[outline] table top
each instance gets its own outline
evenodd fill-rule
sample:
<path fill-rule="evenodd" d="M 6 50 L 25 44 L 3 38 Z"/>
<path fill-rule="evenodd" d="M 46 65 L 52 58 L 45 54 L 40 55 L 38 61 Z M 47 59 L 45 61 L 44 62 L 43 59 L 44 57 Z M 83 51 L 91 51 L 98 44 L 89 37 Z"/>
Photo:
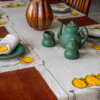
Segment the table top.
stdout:
<path fill-rule="evenodd" d="M 56 44 L 57 45 L 51 48 L 43 47 L 42 44 L 43 34 L 45 30 L 43 31 L 36 31 L 28 25 L 27 21 L 26 20 L 26 10 L 29 3 L 29 1 L 27 0 L 22 1 L 18 0 L 19 1 L 12 1 L 6 2 L 5 0 L 5 4 L 13 3 L 16 4 L 20 3 L 20 4 L 24 3 L 25 5 L 24 7 L 10 8 L 2 8 L 1 6 L 4 5 L 2 2 L 0 4 L 0 11 L 8 17 L 2 19 L 7 21 L 7 24 L 0 26 L 3 35 L 4 33 L 5 35 L 3 36 L 0 35 L 0 38 L 2 38 L 6 35 L 7 30 L 11 35 L 15 35 L 22 39 L 21 43 L 25 45 L 26 49 L 26 56 L 30 56 L 34 58 L 35 60 L 36 61 L 31 64 L 26 66 L 19 64 L 21 65 L 16 65 L 11 67 L 1 68 L 0 72 L 2 73 L 0 79 L 2 79 L 2 75 L 6 80 L 8 74 L 10 77 L 16 76 L 18 83 L 21 83 L 18 78 L 22 78 L 23 82 L 19 87 L 26 87 L 21 90 L 22 91 L 26 90 L 28 84 L 24 84 L 24 77 L 29 78 L 26 76 L 29 75 L 30 78 L 25 81 L 25 82 L 29 81 L 29 82 L 32 86 L 32 89 L 28 89 L 27 93 L 25 93 L 27 98 L 28 98 L 28 96 L 32 97 L 32 94 L 29 95 L 28 92 L 32 91 L 33 87 L 35 88 L 32 84 L 32 81 L 34 76 L 32 70 L 36 69 L 40 74 L 43 78 L 47 84 L 46 87 L 47 87 L 47 91 L 44 89 L 46 88 L 40 89 L 40 93 L 42 90 L 46 92 L 49 96 L 51 100 L 55 100 L 57 96 L 57 100 L 96 100 L 98 92 L 97 90 L 92 90 L 87 88 L 81 89 L 77 88 L 72 85 L 72 80 L 75 78 L 85 77 L 87 75 L 96 74 L 100 73 L 100 69 L 99 67 L 100 63 L 99 60 L 100 56 L 100 52 L 96 51 L 91 48 L 92 44 L 88 42 L 85 42 L 85 43 L 80 50 L 79 48 L 80 55 L 79 59 L 73 60 L 65 59 L 64 54 L 65 49 L 61 48 L 57 35 L 60 25 L 59 27 L 59 22 L 61 22 L 65 25 L 71 21 L 73 21 L 79 25 L 80 27 L 84 26 L 88 27 L 90 25 L 99 25 L 99 23 L 82 14 L 79 12 L 81 16 L 74 17 L 70 18 L 70 16 L 67 18 L 58 19 L 54 19 L 52 23 L 46 30 L 51 31 L 53 31 L 55 35 Z M 34 65 L 35 67 L 30 69 L 26 71 L 22 74 L 20 70 L 19 72 L 14 71 L 13 74 L 9 73 L 4 74 L 5 72 L 14 70 L 27 68 L 29 67 L 33 67 Z M 57 0 L 49 0 L 47 1 L 51 4 L 56 3 L 61 3 Z M 4 61 L 7 65 L 10 61 L 11 63 L 9 64 L 13 64 L 12 62 L 14 62 L 13 59 L 9 59 L 9 62 L 8 60 Z M 48 85 L 51 90 L 52 90 L 54 94 L 52 94 L 52 92 L 48 89 Z M 0 64 L 4 65 L 4 64 L 2 59 L 0 63 Z M 0 84 L 5 87 L 6 81 L 4 81 L 4 85 Z M 48 100 L 50 99 L 45 99 L 43 97 L 41 100 Z M 37 80 L 36 82 L 40 82 L 41 84 L 41 80 Z M 10 84 L 7 84 L 11 89 Z M 7 29 L 3 32 L 2 30 L 6 29 L 5 28 Z M 24 73 L 29 73 L 27 75 Z M 20 88 L 16 88 L 14 89 L 18 89 Z M 49 95 L 49 91 L 50 91 L 50 95 Z M 47 98 L 47 96 L 43 96 L 45 97 Z M 36 98 L 33 100 L 37 100 Z M 43 87 L 45 86 L 42 84 Z M 19 75 L 22 75 L 22 77 Z M 37 88 L 39 84 L 38 83 Z M 19 73 L 20 73 L 20 74 L 16 74 Z M 7 93 L 9 92 L 4 92 Z M 23 93 L 25 92 L 20 92 Z M 17 96 L 18 97 L 19 93 Z M 1 95 L 0 96 L 3 98 Z"/>

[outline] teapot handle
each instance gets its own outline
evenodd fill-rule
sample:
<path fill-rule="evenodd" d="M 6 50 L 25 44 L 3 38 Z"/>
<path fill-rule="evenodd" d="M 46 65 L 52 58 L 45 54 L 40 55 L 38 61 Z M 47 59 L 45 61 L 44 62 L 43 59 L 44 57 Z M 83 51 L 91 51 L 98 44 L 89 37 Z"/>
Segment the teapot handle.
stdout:
<path fill-rule="evenodd" d="M 78 30 L 78 33 L 80 33 L 84 28 L 86 32 L 85 37 L 85 38 L 81 40 L 81 46 L 80 47 L 83 45 L 86 40 L 88 36 L 88 31 L 86 27 L 85 26 Z"/>

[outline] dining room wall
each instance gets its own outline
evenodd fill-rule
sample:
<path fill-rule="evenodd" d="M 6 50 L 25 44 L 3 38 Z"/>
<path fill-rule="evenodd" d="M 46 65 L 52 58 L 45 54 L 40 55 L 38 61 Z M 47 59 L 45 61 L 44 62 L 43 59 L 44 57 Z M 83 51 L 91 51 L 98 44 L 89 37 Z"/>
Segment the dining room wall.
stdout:
<path fill-rule="evenodd" d="M 89 17 L 94 20 L 100 23 L 100 0 L 92 0 L 90 8 L 88 17 Z"/>
<path fill-rule="evenodd" d="M 100 0 L 92 0 L 89 12 L 88 17 L 89 17 L 94 20 L 100 23 Z M 58 0 L 64 3 L 66 3 L 66 0 Z"/>

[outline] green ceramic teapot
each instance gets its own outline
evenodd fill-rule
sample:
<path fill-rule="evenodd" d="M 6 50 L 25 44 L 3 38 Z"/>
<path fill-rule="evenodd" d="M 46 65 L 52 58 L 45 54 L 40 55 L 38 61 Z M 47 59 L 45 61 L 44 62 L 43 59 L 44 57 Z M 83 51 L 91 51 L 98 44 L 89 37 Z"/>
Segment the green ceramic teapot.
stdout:
<path fill-rule="evenodd" d="M 85 26 L 80 29 L 79 28 L 77 24 L 72 21 L 66 25 L 65 26 L 63 34 L 62 33 L 63 24 L 61 22 L 60 24 L 60 28 L 58 32 L 58 36 L 60 44 L 63 48 L 66 48 L 66 43 L 72 38 L 76 38 L 74 39 L 78 42 L 79 46 L 80 49 L 86 40 L 88 36 L 88 31 L 86 27 Z M 83 40 L 80 34 L 80 33 L 84 28 L 86 32 L 85 37 Z"/>

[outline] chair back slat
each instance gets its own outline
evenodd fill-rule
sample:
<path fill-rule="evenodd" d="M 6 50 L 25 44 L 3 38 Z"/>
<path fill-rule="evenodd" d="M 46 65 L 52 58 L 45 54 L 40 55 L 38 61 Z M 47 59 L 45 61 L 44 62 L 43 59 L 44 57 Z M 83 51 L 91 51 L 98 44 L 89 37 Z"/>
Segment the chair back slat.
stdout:
<path fill-rule="evenodd" d="M 92 0 L 66 0 L 66 4 L 69 6 L 70 6 L 79 11 L 87 15 L 88 17 L 88 14 L 90 6 Z"/>
<path fill-rule="evenodd" d="M 73 0 L 70 0 L 69 5 L 69 6 L 73 6 L 72 5 Z"/>
<path fill-rule="evenodd" d="M 80 4 L 78 9 L 80 12 L 83 4 L 83 0 L 80 0 Z"/>
<path fill-rule="evenodd" d="M 76 4 L 76 1 L 78 0 L 74 0 L 73 2 L 73 6 L 71 7 L 75 8 Z"/>
<path fill-rule="evenodd" d="M 81 0 L 77 0 L 75 9 L 78 10 L 79 4 L 80 2 L 79 1 Z"/>
<path fill-rule="evenodd" d="M 91 2 L 93 0 L 86 0 L 85 3 L 84 7 L 82 12 L 87 14 L 86 15 L 88 14 L 90 8 Z"/>
<path fill-rule="evenodd" d="M 69 5 L 69 0 L 66 0 L 66 4 Z"/>
<path fill-rule="evenodd" d="M 79 11 L 83 12 L 84 11 L 84 7 L 85 3 L 86 0 L 83 0 L 81 7 L 81 10 Z"/>

